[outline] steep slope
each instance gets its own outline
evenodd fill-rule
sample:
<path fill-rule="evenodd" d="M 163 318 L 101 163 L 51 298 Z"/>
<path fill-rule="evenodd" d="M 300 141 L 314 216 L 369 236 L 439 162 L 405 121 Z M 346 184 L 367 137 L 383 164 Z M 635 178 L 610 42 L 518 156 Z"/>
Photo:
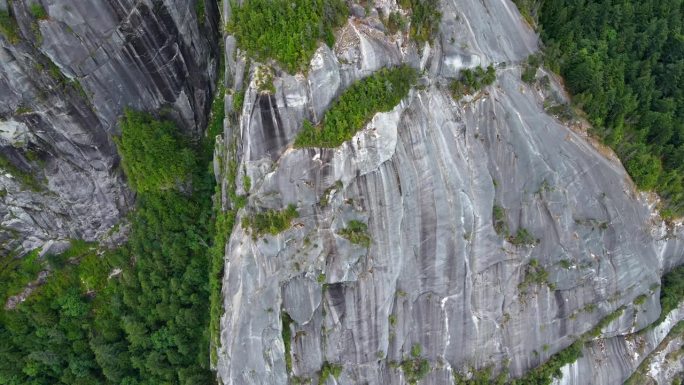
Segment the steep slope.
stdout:
<path fill-rule="evenodd" d="M 247 226 L 236 226 L 226 247 L 223 291 L 225 312 L 222 318 L 218 371 L 223 384 L 281 384 L 323 379 L 328 384 L 405 384 L 422 377 L 420 384 L 452 384 L 452 373 L 494 366 L 497 372 L 506 366 L 514 378 L 541 364 L 608 317 L 597 342 L 589 342 L 579 367 L 565 368 L 565 384 L 586 384 L 599 377 L 605 385 L 622 383 L 675 322 L 668 321 L 652 334 L 642 353 L 625 357 L 621 348 L 602 350 L 602 359 L 616 364 L 600 366 L 593 353 L 597 346 L 622 344 L 625 336 L 651 324 L 660 314 L 658 282 L 663 271 L 682 262 L 681 230 L 661 226 L 644 196 L 638 195 L 620 163 L 607 151 L 545 112 L 545 98 L 566 98 L 552 75 L 548 87 L 521 82 L 521 64 L 537 49 L 537 39 L 511 2 L 494 0 L 448 0 L 441 2 L 442 20 L 439 39 L 429 48 L 419 50 L 399 36 L 386 37 L 374 10 L 366 17 L 354 17 L 338 33 L 334 50 L 320 47 L 306 76 L 277 74 L 274 96 L 257 92 L 253 69 L 227 37 L 227 85 L 239 90 L 248 83 L 238 120 L 227 120 L 223 143 L 218 149 L 219 167 L 238 159 L 236 182 L 229 166 L 222 170 L 223 207 L 230 207 L 230 185 L 248 197 L 247 207 L 239 210 L 236 224 L 260 211 L 296 205 L 300 216 L 282 233 L 254 236 Z M 291 145 L 305 118 L 317 123 L 333 98 L 356 80 L 380 68 L 403 62 L 425 71 L 419 85 L 391 112 L 378 114 L 366 128 L 337 149 L 293 149 Z M 496 83 L 474 97 L 454 103 L 447 86 L 461 69 L 492 64 L 498 66 Z M 367 223 L 370 247 L 352 243 L 339 233 L 354 220 Z M 531 233 L 533 242 L 526 243 L 496 232 L 494 222 L 504 223 L 511 235 Z M 414 369 L 425 359 L 430 368 L 424 377 Z M 395 2 L 375 2 L 388 12 Z M 603 375 L 593 378 L 589 366 Z"/>
<path fill-rule="evenodd" d="M 422 376 L 411 372 L 411 360 L 427 360 L 429 369 L 420 384 L 452 384 L 452 373 L 493 365 L 500 371 L 506 362 L 511 375 L 517 378 L 545 361 L 621 308 L 622 314 L 604 328 L 599 341 L 589 343 L 579 367 L 565 368 L 564 384 L 591 384 L 590 366 L 605 384 L 622 383 L 657 342 L 645 345 L 644 353 L 626 357 L 620 347 L 601 351 L 604 359 L 617 364 L 599 365 L 593 353 L 602 344 L 620 345 L 624 336 L 645 327 L 659 317 L 658 286 L 662 272 L 682 262 L 681 230 L 663 227 L 644 197 L 636 193 L 620 162 L 581 133 L 566 126 L 543 110 L 546 97 L 565 98 L 552 76 L 548 88 L 521 82 L 521 63 L 537 49 L 537 39 L 511 2 L 503 0 L 443 0 L 440 38 L 423 51 L 398 36 L 386 37 L 376 14 L 352 19 L 338 33 L 335 48 L 320 47 L 306 76 L 276 75 L 274 96 L 257 92 L 253 69 L 227 37 L 227 84 L 239 90 L 247 75 L 245 96 L 238 120 L 227 120 L 223 143 L 216 148 L 220 167 L 238 159 L 237 194 L 248 194 L 247 206 L 239 211 L 237 223 L 259 211 L 296 205 L 300 215 L 291 228 L 276 235 L 253 236 L 248 228 L 236 225 L 226 247 L 223 289 L 225 312 L 222 318 L 218 371 L 223 384 L 284 384 L 295 379 L 318 379 L 335 365 L 342 365 L 340 376 L 328 376 L 327 384 L 405 384 Z M 293 149 L 291 145 L 305 118 L 317 122 L 332 100 L 354 81 L 383 67 L 405 62 L 425 72 L 417 87 L 391 112 L 378 114 L 365 129 L 337 149 Z M 498 66 L 496 83 L 474 97 L 454 103 L 447 84 L 461 69 L 490 64 Z M 353 219 L 367 223 L 370 246 L 355 244 L 339 234 Z M 229 201 L 232 172 L 221 170 L 224 207 L 236 206 Z M 507 226 L 510 235 L 530 233 L 532 242 L 520 242 L 495 228 L 494 222 Z M 651 339 L 660 339 L 675 322 L 667 321 Z M 394 8 L 394 2 L 383 1 L 376 4 Z"/>
<path fill-rule="evenodd" d="M 104 236 L 132 204 L 132 197 L 123 180 L 112 136 L 117 134 L 117 120 L 125 107 L 154 111 L 162 108 L 182 126 L 188 135 L 198 137 L 205 124 L 215 80 L 218 33 L 218 13 L 214 2 L 106 0 L 70 2 L 57 0 L 29 1 L 2 1 L 0 9 L 6 16 L 5 21 L 13 33 L 0 34 L 0 166 L 4 171 L 0 176 L 0 191 L 4 191 L 0 204 L 0 242 L 5 254 L 35 248 L 48 239 L 79 238 L 93 241 Z"/>

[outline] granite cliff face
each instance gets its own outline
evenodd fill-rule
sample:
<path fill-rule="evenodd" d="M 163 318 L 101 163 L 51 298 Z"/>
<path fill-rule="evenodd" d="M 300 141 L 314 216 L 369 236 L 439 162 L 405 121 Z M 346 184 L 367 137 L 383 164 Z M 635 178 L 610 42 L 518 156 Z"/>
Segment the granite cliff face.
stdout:
<path fill-rule="evenodd" d="M 88 240 L 100 239 L 109 232 L 133 201 L 118 166 L 118 158 L 112 136 L 117 134 L 117 120 L 125 107 L 151 111 L 162 109 L 182 126 L 188 135 L 199 136 L 205 127 L 216 78 L 218 43 L 218 10 L 214 2 L 201 2 L 205 7 L 196 6 L 196 1 L 176 1 L 90 0 L 74 2 L 61 0 L 12 1 L 0 0 L 0 10 L 8 9 L 15 24 L 18 40 L 0 34 L 0 149 L 4 171 L 0 176 L 0 191 L 4 191 L 0 200 L 0 243 L 3 253 L 32 249 L 51 239 L 80 238 Z"/>
<path fill-rule="evenodd" d="M 394 0 L 376 0 L 369 13 L 357 4 L 333 47 L 320 46 L 306 74 L 290 75 L 276 71 L 274 95 L 257 92 L 255 77 L 261 65 L 246 59 L 231 36 L 225 37 L 227 119 L 223 136 L 217 144 L 215 161 L 223 208 L 232 207 L 229 164 L 237 160 L 237 194 L 248 196 L 236 223 L 258 211 L 296 205 L 300 215 L 291 228 L 275 236 L 254 237 L 237 224 L 226 247 L 218 375 L 223 384 L 286 384 L 296 378 L 317 382 L 325 365 L 342 365 L 341 375 L 327 377 L 326 384 L 406 384 L 406 373 L 395 364 L 410 357 L 415 345 L 431 368 L 420 384 L 452 384 L 452 373 L 492 366 L 518 377 L 567 346 L 619 308 L 624 311 L 585 346 L 583 358 L 564 368 L 559 384 L 620 384 L 653 352 L 644 370 L 664 384 L 683 368 L 679 362 L 665 364 L 667 355 L 682 346 L 682 338 L 664 339 L 670 329 L 684 317 L 684 308 L 675 309 L 657 328 L 636 334 L 659 316 L 659 278 L 667 270 L 684 262 L 682 231 L 678 225 L 665 226 L 655 214 L 653 201 L 638 193 L 612 153 L 591 141 L 576 124 L 570 127 L 545 111 L 545 105 L 566 100 L 561 83 L 548 73 L 548 83 L 525 84 L 520 79 L 523 61 L 538 49 L 538 39 L 509 0 L 441 0 L 440 36 L 425 49 L 399 35 L 387 36 L 380 18 L 397 8 Z M 214 2 L 169 0 L 0 1 L 0 10 L 10 10 L 18 38 L 0 35 L 0 246 L 4 255 L 38 247 L 50 239 L 106 239 L 134 199 L 124 182 L 112 138 L 118 117 L 126 106 L 149 111 L 164 109 L 191 137 L 202 135 L 216 78 L 219 16 Z M 422 71 L 417 86 L 390 112 L 379 114 L 350 141 L 335 149 L 294 149 L 291 145 L 305 118 L 317 123 L 334 99 L 353 83 L 381 68 L 406 63 Z M 473 97 L 454 102 L 447 85 L 463 68 L 496 65 L 497 81 Z M 370 247 L 352 243 L 339 234 L 353 219 L 367 223 Z M 245 94 L 240 111 L 233 111 L 233 94 L 239 91 Z M 517 242 L 514 234 L 529 233 L 531 242 Z M 223 1 L 223 16 L 230 16 L 230 2 Z M 286 354 L 291 358 L 292 377 L 288 378 Z"/>
<path fill-rule="evenodd" d="M 394 364 L 409 357 L 413 346 L 418 345 L 431 370 L 420 384 L 452 384 L 452 372 L 494 365 L 499 371 L 506 361 L 514 378 L 541 364 L 621 307 L 625 311 L 585 347 L 584 358 L 564 369 L 563 384 L 621 384 L 682 316 L 681 310 L 673 312 L 667 322 L 642 336 L 642 349 L 632 349 L 635 333 L 659 317 L 659 282 L 664 271 L 683 262 L 684 250 L 680 228 L 663 226 L 646 197 L 637 193 L 623 168 L 610 151 L 594 143 L 578 128 L 569 127 L 544 111 L 545 101 L 562 101 L 566 98 L 558 81 L 549 75 L 549 85 L 528 85 L 520 80 L 522 62 L 538 49 L 538 39 L 511 2 L 505 0 L 443 0 L 439 39 L 423 50 L 399 36 L 385 36 L 375 9 L 367 16 L 360 8 L 339 33 L 333 50 L 321 45 L 306 75 L 276 74 L 274 96 L 257 92 L 253 76 L 259 63 L 248 63 L 230 35 L 226 39 L 226 86 L 239 90 L 246 84 L 244 104 L 234 120 L 228 118 L 216 154 L 224 207 L 230 207 L 227 163 L 238 160 L 237 193 L 248 195 L 248 205 L 239 211 L 237 222 L 257 211 L 296 205 L 301 215 L 290 229 L 278 235 L 253 238 L 247 229 L 236 226 L 226 247 L 223 289 L 225 312 L 221 321 L 218 375 L 223 384 L 288 384 L 285 355 L 290 353 L 293 375 L 316 383 L 326 362 L 343 366 L 340 377 L 328 376 L 327 384 L 406 384 L 406 375 Z M 377 114 L 371 123 L 350 141 L 335 149 L 294 149 L 291 145 L 304 119 L 318 121 L 333 99 L 353 82 L 382 67 L 407 62 L 424 73 L 417 86 L 392 112 Z M 496 65 L 497 81 L 478 95 L 456 102 L 449 96 L 448 83 L 462 68 Z M 366 222 L 372 242 L 369 248 L 350 242 L 338 234 L 352 219 Z M 501 212 L 511 235 L 526 229 L 534 241 L 524 245 L 497 233 L 494 224 Z M 283 340 L 283 312 L 291 316 L 289 350 Z M 384 14 L 397 6 L 393 1 L 375 1 Z M 250 177 L 249 192 L 240 182 L 244 176 Z M 230 113 L 233 99 L 229 91 L 225 105 Z"/>

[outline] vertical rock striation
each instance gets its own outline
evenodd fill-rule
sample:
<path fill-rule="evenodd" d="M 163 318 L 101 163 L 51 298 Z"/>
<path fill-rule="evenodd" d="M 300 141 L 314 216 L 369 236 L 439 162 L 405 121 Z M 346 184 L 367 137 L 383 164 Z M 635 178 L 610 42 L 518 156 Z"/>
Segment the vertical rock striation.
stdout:
<path fill-rule="evenodd" d="M 90 0 L 75 2 L 59 0 L 25 1 L 14 0 L 7 2 L 19 39 L 13 39 L 0 35 L 0 152 L 3 160 L 0 189 L 5 192 L 0 202 L 0 243 L 4 252 L 32 249 L 48 239 L 69 238 L 98 239 L 107 233 L 132 203 L 132 198 L 122 178 L 112 137 L 117 134 L 117 120 L 125 107 L 151 111 L 163 109 L 191 136 L 198 137 L 206 123 L 216 75 L 218 44 L 218 11 L 214 2 L 199 0 L 204 7 L 196 6 L 197 1 L 178 1 Z M 34 13 L 42 8 L 44 15 Z"/>
<path fill-rule="evenodd" d="M 422 50 L 398 37 L 384 36 L 375 17 L 353 19 L 339 32 L 334 50 L 321 45 L 306 75 L 276 75 L 274 96 L 257 93 L 249 66 L 233 44 L 227 44 L 228 84 L 239 88 L 247 75 L 245 102 L 236 121 L 227 120 L 219 165 L 238 159 L 237 193 L 248 195 L 248 205 L 239 211 L 237 221 L 258 211 L 297 205 L 300 215 L 291 228 L 279 234 L 253 238 L 248 229 L 236 226 L 227 245 L 223 287 L 224 305 L 218 367 L 219 379 L 226 385 L 288 383 L 286 353 L 291 355 L 292 376 L 317 381 L 326 362 L 344 366 L 340 377 L 327 379 L 327 384 L 406 384 L 407 376 L 397 364 L 410 358 L 416 344 L 431 368 L 420 384 L 452 384 L 452 372 L 494 365 L 499 371 L 507 361 L 509 372 L 516 377 L 537 366 L 593 328 L 603 318 L 624 307 L 622 315 L 603 329 L 602 338 L 621 338 L 652 323 L 660 313 L 658 284 L 663 271 L 682 262 L 684 256 L 681 229 L 662 227 L 647 200 L 636 192 L 625 170 L 612 154 L 575 128 L 569 127 L 544 111 L 544 101 L 552 94 L 564 99 L 559 83 L 551 76 L 548 88 L 520 81 L 522 63 L 537 50 L 538 40 L 512 3 L 502 0 L 443 0 L 441 34 L 431 47 Z M 292 143 L 305 118 L 318 122 L 331 101 L 353 82 L 379 68 L 404 62 L 425 71 L 420 83 L 393 111 L 379 114 L 350 141 L 335 149 L 293 149 Z M 449 81 L 462 69 L 491 64 L 497 67 L 497 81 L 473 97 L 455 103 L 448 91 Z M 353 219 L 368 223 L 369 248 L 348 241 L 338 233 Z M 628 364 L 610 366 L 608 373 L 625 380 L 642 359 L 641 355 Z M 228 171 L 222 174 L 224 205 L 228 205 Z M 494 228 L 500 212 L 511 237 Z M 529 232 L 532 242 L 520 244 L 513 235 Z M 587 384 L 580 376 L 567 376 L 566 384 Z M 240 181 L 244 176 L 251 178 L 247 192 Z M 618 347 L 607 355 L 621 361 Z M 282 323 L 286 312 L 293 323 Z"/>

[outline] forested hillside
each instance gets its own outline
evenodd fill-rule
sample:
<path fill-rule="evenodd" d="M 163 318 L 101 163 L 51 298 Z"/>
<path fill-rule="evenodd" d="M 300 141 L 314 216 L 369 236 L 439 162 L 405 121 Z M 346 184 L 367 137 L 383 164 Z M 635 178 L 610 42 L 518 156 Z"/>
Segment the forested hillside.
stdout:
<path fill-rule="evenodd" d="M 6 289 L 0 292 L 3 305 L 8 297 L 16 294 L 41 271 L 50 271 L 47 283 L 36 288 L 26 301 L 15 308 L 0 310 L 0 384 L 126 384 L 210 384 L 215 382 L 209 367 L 209 246 L 213 232 L 211 213 L 214 179 L 208 165 L 211 156 L 210 145 L 190 143 L 171 121 L 128 110 L 121 122 L 123 136 L 118 140 L 125 170 L 131 184 L 138 192 L 136 210 L 130 214 L 131 228 L 127 243 L 116 250 L 98 250 L 97 246 L 75 241 L 67 252 L 38 260 L 36 250 L 19 264 L 1 266 L 0 279 Z"/>
<path fill-rule="evenodd" d="M 682 26 L 684 19 L 684 2 L 680 0 L 586 0 L 582 1 L 560 0 L 545 0 L 540 8 L 531 6 L 531 2 L 517 1 L 527 15 L 535 12 L 531 8 L 537 8 L 542 38 L 546 46 L 546 64 L 563 76 L 577 106 L 585 111 L 597 134 L 616 151 L 639 188 L 646 190 L 656 190 L 666 200 L 661 211 L 665 217 L 684 215 L 684 32 Z"/>

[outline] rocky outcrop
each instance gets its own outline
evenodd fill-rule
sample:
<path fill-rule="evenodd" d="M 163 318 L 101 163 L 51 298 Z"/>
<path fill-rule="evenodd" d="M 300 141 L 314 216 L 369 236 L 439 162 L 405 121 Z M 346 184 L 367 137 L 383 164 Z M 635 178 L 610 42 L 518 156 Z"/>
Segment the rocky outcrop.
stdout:
<path fill-rule="evenodd" d="M 107 234 L 133 201 L 118 166 L 118 159 L 112 137 L 117 134 L 117 120 L 125 107 L 151 111 L 164 110 L 165 114 L 175 119 L 188 134 L 198 138 L 206 122 L 216 75 L 218 44 L 218 9 L 213 1 L 89 0 L 76 3 L 60 0 L 24 1 L 14 0 L 1 4 L 9 7 L 19 39 L 14 41 L 0 34 L 0 151 L 3 159 L 0 190 L 4 192 L 0 201 L 0 242 L 4 253 L 32 249 L 49 239 L 78 238 L 94 240 Z"/>
<path fill-rule="evenodd" d="M 505 363 L 513 377 L 541 364 L 619 308 L 626 310 L 603 330 L 603 339 L 630 334 L 653 322 L 660 313 L 658 284 L 663 271 L 683 261 L 681 229 L 662 227 L 647 199 L 636 193 L 627 173 L 614 156 L 580 131 L 557 120 L 543 109 L 549 95 L 563 99 L 562 87 L 551 77 L 547 86 L 522 83 L 520 63 L 537 50 L 537 39 L 511 2 L 500 0 L 443 0 L 440 37 L 432 46 L 421 50 L 397 36 L 384 36 L 373 16 L 363 19 L 352 18 L 340 32 L 334 49 L 320 47 L 306 76 L 281 74 L 275 78 L 276 95 L 259 94 L 250 81 L 238 122 L 228 119 L 223 141 L 217 148 L 224 165 L 234 156 L 239 160 L 237 193 L 248 195 L 248 205 L 238 213 L 238 221 L 256 211 L 297 205 L 300 215 L 290 229 L 275 236 L 252 237 L 248 229 L 236 226 L 227 245 L 223 289 L 225 312 L 221 322 L 218 374 L 223 384 L 287 384 L 286 354 L 290 354 L 293 375 L 316 381 L 325 362 L 343 365 L 341 376 L 328 378 L 326 384 L 406 384 L 406 374 L 396 364 L 410 357 L 412 348 L 418 344 L 431 369 L 420 384 L 452 384 L 452 372 L 493 365 L 500 371 Z M 318 121 L 330 102 L 352 82 L 384 66 L 405 62 L 425 72 L 420 84 L 392 111 L 380 114 L 350 141 L 335 149 L 295 149 L 290 146 L 304 119 Z M 491 64 L 497 66 L 497 81 L 475 96 L 455 103 L 448 90 L 449 81 L 463 68 Z M 241 87 L 243 75 L 253 74 L 230 37 L 227 41 L 227 85 Z M 369 248 L 348 241 L 338 233 L 353 219 L 368 223 Z M 610 374 L 625 380 L 642 357 L 627 365 L 611 365 Z M 283 340 L 283 311 L 292 319 L 288 353 Z M 519 242 L 513 236 L 525 229 L 532 242 Z M 229 205 L 225 172 L 222 176 L 224 207 Z M 579 376 L 566 376 L 565 384 L 588 383 Z M 511 237 L 493 224 L 501 215 Z M 246 174 L 252 181 L 247 192 L 240 181 Z M 394 8 L 394 2 L 384 1 L 375 4 Z"/>
<path fill-rule="evenodd" d="M 599 338 L 586 346 L 580 359 L 572 365 L 568 365 L 562 368 L 563 377 L 555 381 L 554 385 L 567 384 L 623 384 L 641 365 L 646 366 L 637 373 L 630 384 L 645 384 L 649 383 L 646 379 L 650 377 L 652 384 L 671 384 L 673 378 L 682 372 L 684 368 L 677 352 L 682 346 L 682 335 L 672 335 L 668 337 L 668 333 L 684 316 L 684 304 L 670 313 L 663 323 L 653 328 L 644 329 L 639 332 L 615 336 L 610 338 Z"/>

